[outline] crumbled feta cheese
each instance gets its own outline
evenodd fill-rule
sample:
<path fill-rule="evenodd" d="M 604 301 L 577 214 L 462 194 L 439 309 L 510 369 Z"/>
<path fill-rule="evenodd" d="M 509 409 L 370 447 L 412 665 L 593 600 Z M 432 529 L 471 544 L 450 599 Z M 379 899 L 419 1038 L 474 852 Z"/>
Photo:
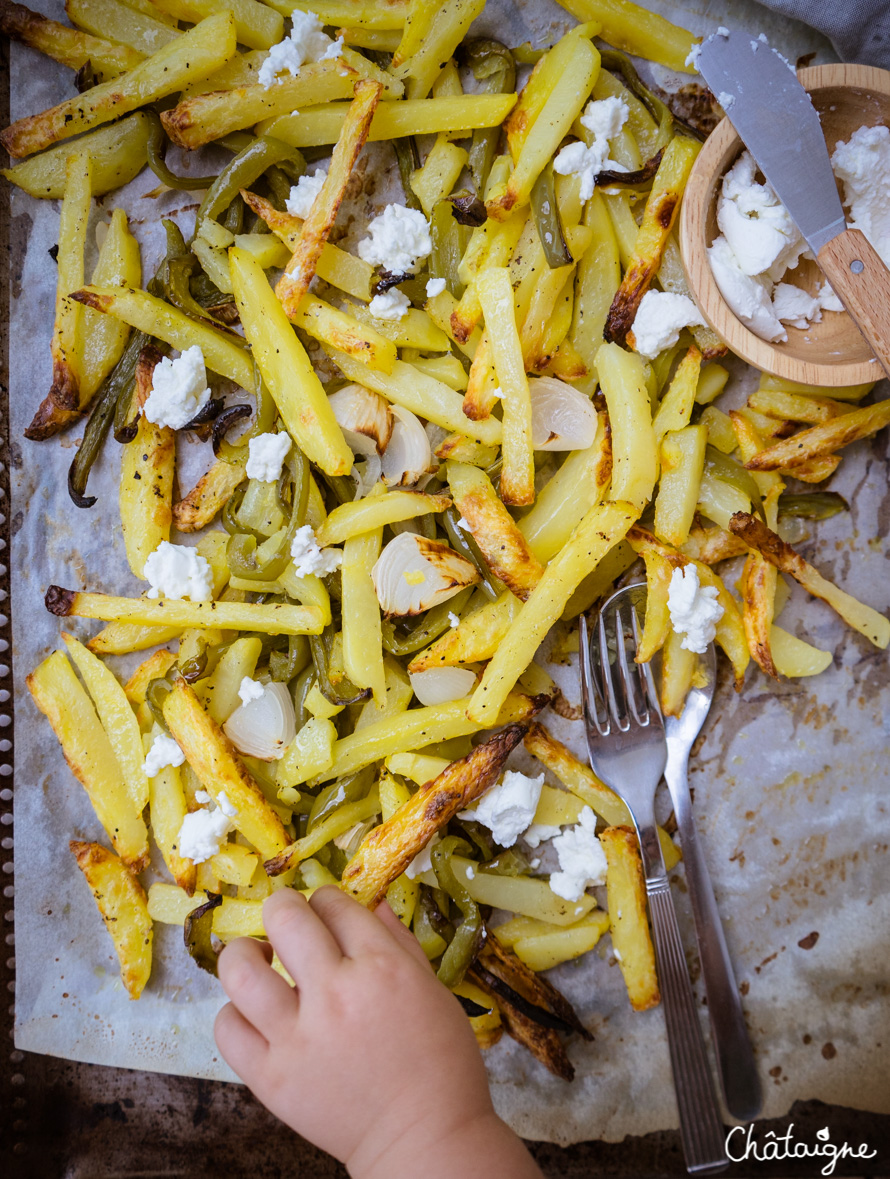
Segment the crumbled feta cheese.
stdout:
<path fill-rule="evenodd" d="M 720 231 L 725 236 L 737 259 L 740 269 L 750 276 L 766 273 L 771 281 L 778 282 L 788 269 L 794 268 L 807 248 L 805 240 L 788 212 L 769 185 L 756 182 L 757 165 L 750 152 L 745 151 L 724 177 L 717 206 L 717 220 Z"/>
<path fill-rule="evenodd" d="M 378 266 L 393 274 L 415 273 L 419 267 L 419 262 L 433 251 L 428 221 L 421 212 L 401 205 L 391 204 L 368 224 L 368 236 L 359 243 L 357 249 L 359 256 L 371 265 Z"/>
<path fill-rule="evenodd" d="M 452 611 L 449 611 L 448 616 L 449 624 L 452 629 L 457 628 L 460 624 L 460 619 L 458 615 Z"/>
<path fill-rule="evenodd" d="M 469 880 L 474 880 L 476 873 L 474 866 L 472 864 L 468 864 L 466 871 L 466 878 Z"/>
<path fill-rule="evenodd" d="M 634 349 L 645 358 L 651 359 L 676 343 L 683 328 L 704 323 L 698 309 L 688 296 L 672 293 L 650 290 L 646 292 L 641 301 L 633 323 Z"/>
<path fill-rule="evenodd" d="M 504 848 L 512 847 L 519 835 L 523 833 L 533 821 L 544 782 L 544 773 L 533 778 L 516 771 L 507 771 L 500 782 L 487 790 L 473 810 L 460 812 L 459 817 L 474 820 L 489 828 L 496 842 Z"/>
<path fill-rule="evenodd" d="M 720 37 L 724 38 L 728 38 L 730 34 L 729 30 L 724 26 L 719 26 L 716 31 L 714 35 Z"/>
<path fill-rule="evenodd" d="M 863 232 L 886 265 L 890 266 L 890 141 L 890 129 L 885 125 L 871 127 L 863 126 L 857 129 L 847 142 L 838 142 L 831 159 L 833 169 L 844 185 L 844 203 L 849 209 L 849 225 Z"/>
<path fill-rule="evenodd" d="M 238 692 L 242 705 L 246 705 L 253 701 L 261 699 L 265 693 L 264 685 L 248 676 L 244 676 L 241 681 Z"/>
<path fill-rule="evenodd" d="M 245 469 L 247 477 L 266 482 L 276 482 L 280 477 L 284 460 L 291 448 L 292 442 L 289 434 L 283 431 L 276 433 L 264 433 L 248 440 L 249 454 Z"/>
<path fill-rule="evenodd" d="M 327 177 L 327 169 L 319 167 L 314 174 L 301 176 L 296 185 L 291 187 L 289 196 L 285 203 L 286 211 L 292 215 L 304 219 L 308 216 L 316 197 L 321 190 Z"/>
<path fill-rule="evenodd" d="M 701 53 L 702 47 L 701 43 L 695 43 L 686 58 L 684 64 L 691 69 L 698 70 L 698 65 Z"/>
<path fill-rule="evenodd" d="M 291 14 L 292 27 L 289 35 L 280 42 L 272 46 L 258 73 L 258 83 L 267 88 L 277 83 L 280 75 L 285 73 L 296 76 L 303 64 L 339 57 L 343 43 L 342 37 L 334 41 L 323 32 L 323 24 L 315 13 L 296 9 Z"/>
<path fill-rule="evenodd" d="M 803 289 L 787 283 L 780 283 L 776 286 L 773 296 L 773 312 L 780 321 L 804 329 L 822 320 L 822 314 L 819 298 L 808 294 Z"/>
<path fill-rule="evenodd" d="M 589 102 L 580 118 L 580 124 L 597 138 L 612 139 L 620 133 L 629 116 L 629 108 L 624 100 L 616 96 L 611 96 L 604 99 Z"/>
<path fill-rule="evenodd" d="M 725 112 L 728 112 L 735 102 L 735 97 L 730 93 L 722 91 L 717 94 L 717 100 L 719 104 Z"/>
<path fill-rule="evenodd" d="M 413 880 L 427 872 L 432 870 L 431 850 L 442 839 L 437 833 L 433 837 L 429 844 L 419 852 L 405 869 L 405 874 L 408 878 Z"/>
<path fill-rule="evenodd" d="M 446 282 L 444 278 L 430 278 L 426 284 L 426 294 L 428 298 L 434 297 L 444 292 L 446 288 Z"/>
<path fill-rule="evenodd" d="M 185 754 L 175 740 L 163 733 L 159 733 L 154 739 L 144 761 L 143 769 L 148 778 L 153 778 L 163 769 L 167 767 L 177 767 L 183 764 L 185 760 Z"/>
<path fill-rule="evenodd" d="M 701 587 L 698 569 L 693 565 L 673 569 L 668 594 L 668 606 L 672 628 L 682 637 L 681 648 L 696 653 L 704 653 L 715 637 L 717 624 L 725 610 L 718 600 L 718 590 L 711 586 Z"/>
<path fill-rule="evenodd" d="M 562 175 L 578 175 L 581 181 L 580 190 L 581 200 L 586 201 L 592 196 L 597 175 L 604 171 L 627 171 L 624 166 L 609 158 L 609 140 L 618 135 L 629 115 L 629 109 L 623 100 L 614 96 L 589 102 L 580 118 L 580 124 L 594 136 L 590 147 L 580 141 L 571 144 L 561 150 L 553 162 L 554 171 Z"/>
<path fill-rule="evenodd" d="M 163 540 L 154 552 L 149 555 L 144 564 L 144 577 L 151 584 L 146 597 L 156 600 L 161 593 L 166 598 L 180 600 L 187 597 L 192 601 L 203 601 L 212 599 L 213 577 L 209 562 L 192 547 L 172 544 Z"/>
<path fill-rule="evenodd" d="M 537 870 L 540 866 L 541 861 L 540 858 L 535 858 L 530 861 L 530 867 L 533 871 Z"/>
<path fill-rule="evenodd" d="M 157 425 L 180 429 L 193 419 L 211 397 L 211 391 L 207 384 L 205 362 L 201 348 L 194 344 L 176 358 L 163 357 L 154 370 L 152 380 L 152 389 L 143 407 L 143 413 L 147 420 Z"/>
<path fill-rule="evenodd" d="M 461 530 L 469 533 L 473 532 L 469 524 L 463 516 L 461 516 L 456 523 L 456 527 Z"/>
<path fill-rule="evenodd" d="M 495 388 L 491 390 L 491 395 L 494 399 L 499 400 L 503 398 L 504 394 L 502 389 L 500 386 L 496 386 Z"/>
<path fill-rule="evenodd" d="M 561 828 L 557 825 L 553 825 L 533 823 L 525 832 L 523 837 L 526 843 L 532 848 L 536 848 L 542 843 L 553 838 L 555 836 L 559 835 Z"/>
<path fill-rule="evenodd" d="M 208 792 L 202 789 L 196 791 L 194 796 L 196 801 L 203 804 L 207 804 L 213 801 L 212 795 Z"/>
<path fill-rule="evenodd" d="M 222 791 L 217 797 L 217 808 L 202 808 L 186 815 L 180 828 L 178 842 L 178 854 L 196 864 L 204 862 L 217 854 L 223 841 L 233 826 L 231 821 L 237 812 Z M 207 792 L 197 792 L 202 795 Z"/>
<path fill-rule="evenodd" d="M 765 276 L 749 275 L 743 272 L 733 251 L 726 238 L 720 234 L 708 249 L 708 257 L 717 286 L 733 313 L 758 336 L 772 342 L 787 340 L 787 332 L 774 313 L 771 298 L 771 284 Z"/>
<path fill-rule="evenodd" d="M 560 871 L 551 874 L 549 882 L 552 891 L 568 901 L 579 901 L 587 887 L 605 883 L 607 863 L 601 844 L 595 833 L 596 818 L 590 806 L 585 806 L 579 816 L 579 823 L 553 839 L 552 845 L 558 855 Z"/>
<path fill-rule="evenodd" d="M 334 548 L 320 549 L 311 525 L 306 524 L 296 530 L 291 548 L 291 556 L 294 561 L 296 575 L 301 577 L 312 574 L 323 575 L 334 572 L 342 563 L 342 551 Z"/>
<path fill-rule="evenodd" d="M 386 291 L 376 295 L 370 301 L 369 310 L 372 315 L 380 319 L 392 321 L 399 321 L 405 316 L 410 308 L 410 301 L 404 293 L 395 288 L 391 288 Z"/>
<path fill-rule="evenodd" d="M 831 311 L 840 312 L 845 310 L 844 306 L 840 299 L 834 291 L 827 279 L 818 290 L 817 295 L 820 308 L 824 311 Z"/>

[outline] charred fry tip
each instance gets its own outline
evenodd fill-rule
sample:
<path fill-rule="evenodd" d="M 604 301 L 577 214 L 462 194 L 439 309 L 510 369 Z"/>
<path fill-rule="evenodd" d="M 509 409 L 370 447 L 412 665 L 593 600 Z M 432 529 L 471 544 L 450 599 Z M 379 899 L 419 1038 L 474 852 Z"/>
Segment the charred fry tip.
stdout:
<path fill-rule="evenodd" d="M 71 293 L 68 297 L 75 301 L 94 310 L 102 312 L 107 310 L 111 303 L 111 296 L 98 295 L 86 289 L 80 289 Z"/>
<path fill-rule="evenodd" d="M 60 617 L 67 617 L 72 613 L 76 592 L 52 584 L 45 593 L 45 608 L 51 613 Z"/>
<path fill-rule="evenodd" d="M 267 874 L 272 877 L 277 876 L 288 870 L 291 865 L 291 861 L 293 854 L 292 847 L 286 849 L 264 863 L 264 868 Z"/>

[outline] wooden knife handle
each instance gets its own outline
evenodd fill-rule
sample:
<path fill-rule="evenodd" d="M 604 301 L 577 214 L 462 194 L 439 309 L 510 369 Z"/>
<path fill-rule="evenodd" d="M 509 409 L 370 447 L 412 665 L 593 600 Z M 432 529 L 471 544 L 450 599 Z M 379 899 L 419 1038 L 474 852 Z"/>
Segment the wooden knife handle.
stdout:
<path fill-rule="evenodd" d="M 886 375 L 890 376 L 890 271 L 860 230 L 848 228 L 830 241 L 819 252 L 817 260 L 831 285 L 873 350 Z"/>

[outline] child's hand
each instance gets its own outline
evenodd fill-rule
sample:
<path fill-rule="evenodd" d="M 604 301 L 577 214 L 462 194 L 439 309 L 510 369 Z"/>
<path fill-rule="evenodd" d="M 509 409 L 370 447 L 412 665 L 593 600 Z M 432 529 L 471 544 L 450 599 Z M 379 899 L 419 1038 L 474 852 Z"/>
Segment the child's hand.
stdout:
<path fill-rule="evenodd" d="M 271 947 L 245 938 L 231 943 L 220 956 L 219 977 L 231 1002 L 219 1012 L 214 1032 L 224 1058 L 268 1108 L 299 1133 L 347 1164 L 352 1175 L 368 1179 L 485 1175 L 487 1179 L 529 1179 L 540 1174 L 522 1144 L 493 1113 L 484 1067 L 471 1028 L 458 1002 L 437 980 L 416 940 L 384 903 L 373 914 L 334 887 L 324 887 L 307 902 L 298 892 L 283 888 L 267 900 L 262 911 Z M 272 946 L 295 981 L 295 990 L 269 966 Z"/>

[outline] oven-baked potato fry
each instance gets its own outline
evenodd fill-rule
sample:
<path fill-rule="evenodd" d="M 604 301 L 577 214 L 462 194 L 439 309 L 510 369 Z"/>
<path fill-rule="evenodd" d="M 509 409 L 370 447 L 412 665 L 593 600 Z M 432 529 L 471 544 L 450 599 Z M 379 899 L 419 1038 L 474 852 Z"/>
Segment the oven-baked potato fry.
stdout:
<path fill-rule="evenodd" d="M 188 762 L 207 791 L 216 799 L 223 792 L 236 812 L 232 819 L 235 828 L 266 858 L 276 855 L 288 844 L 287 834 L 279 818 L 246 768 L 226 735 L 204 709 L 191 686 L 181 677 L 177 677 L 163 704 L 163 713 L 171 734 L 185 754 Z"/>
<path fill-rule="evenodd" d="M 691 73 L 695 70 L 686 63 L 696 40 L 691 32 L 672 23 L 659 14 L 628 0 L 560 0 L 561 5 L 581 21 L 596 21 L 601 25 L 601 38 L 622 51 L 650 59 L 680 73 Z"/>
<path fill-rule="evenodd" d="M 148 802 L 149 783 L 144 770 L 144 754 L 141 734 L 137 720 L 125 691 L 112 671 L 98 658 L 72 636 L 63 632 L 62 637 L 69 656 L 83 679 L 115 756 L 135 813 L 140 816 Z"/>
<path fill-rule="evenodd" d="M 562 550 L 551 560 L 540 580 L 521 610 L 484 673 L 471 698 L 467 716 L 483 726 L 493 723 L 509 692 L 531 660 L 547 632 L 560 616 L 571 595 L 580 583 L 624 536 L 638 517 L 639 510 L 625 501 L 595 506 L 585 515 Z"/>
<path fill-rule="evenodd" d="M 393 523 L 442 512 L 451 506 L 451 499 L 445 494 L 428 494 L 418 491 L 395 489 L 380 495 L 370 496 L 358 501 L 344 503 L 333 509 L 316 533 L 318 544 L 322 547 L 341 544 L 350 539 Z"/>
<path fill-rule="evenodd" d="M 119 503 L 123 537 L 129 565 L 135 576 L 143 579 L 145 562 L 163 541 L 169 541 L 172 518 L 172 497 L 175 468 L 175 431 L 169 427 L 158 426 L 140 414 L 137 424 L 136 437 L 122 448 Z M 137 372 L 137 398 L 139 394 L 138 382 L 145 381 L 150 392 L 152 372 L 162 356 L 156 348 L 149 346 L 142 354 Z"/>
<path fill-rule="evenodd" d="M 498 778 L 510 753 L 522 740 L 524 729 L 521 725 L 510 725 L 478 747 L 466 757 L 454 762 L 437 778 L 423 786 L 387 820 L 367 834 L 353 857 L 343 870 L 341 887 L 367 907 L 375 908 L 383 899 L 390 884 L 396 880 L 437 831 L 446 825 L 451 818 L 477 798 Z M 291 865 L 286 852 L 266 868 L 267 872 L 277 874 Z"/>
<path fill-rule="evenodd" d="M 886 649 L 890 642 L 890 621 L 883 615 L 853 597 L 825 578 L 764 523 L 749 513 L 737 512 L 730 521 L 731 531 L 742 539 L 751 548 L 759 552 L 781 572 L 793 576 L 810 594 L 827 602 L 849 626 L 861 633 L 880 649 Z"/>
<path fill-rule="evenodd" d="M 350 537 L 344 544 L 341 571 L 342 605 L 342 630 L 344 669 L 349 680 L 359 688 L 370 688 L 376 705 L 383 706 L 386 699 L 386 680 L 382 639 L 381 609 L 372 578 L 372 571 L 381 553 L 383 529 L 379 526 Z"/>
<path fill-rule="evenodd" d="M 609 918 L 612 941 L 627 988 L 631 1006 L 636 1011 L 647 1010 L 659 1004 L 660 995 L 652 942 L 648 926 L 646 892 L 637 836 L 631 827 L 624 826 L 609 826 L 599 836 L 607 861 L 606 883 Z"/>
<path fill-rule="evenodd" d="M 627 500 L 642 509 L 651 498 L 657 475 L 658 458 L 648 390 L 646 385 L 642 359 L 635 353 L 627 352 L 617 344 L 606 342 L 597 351 L 596 367 L 609 415 L 612 457 L 610 498 Z"/>
<path fill-rule="evenodd" d="M 331 164 L 321 189 L 303 223 L 292 257 L 274 291 L 289 316 L 296 311 L 316 272 L 317 262 L 333 226 L 355 163 L 367 138 L 372 118 L 381 96 L 382 85 L 368 80 L 361 80 L 354 85 L 355 96 L 345 119 L 331 158 Z"/>
<path fill-rule="evenodd" d="M 322 385 L 259 264 L 246 252 L 235 247 L 228 252 L 235 299 L 245 334 L 268 389 L 290 434 L 310 460 L 317 463 L 327 475 L 347 475 L 353 466 L 353 455 L 344 438 Z"/>
<path fill-rule="evenodd" d="M 199 531 L 210 523 L 246 477 L 243 463 L 216 459 L 187 495 L 172 506 L 172 523 L 178 531 L 186 533 Z"/>
<path fill-rule="evenodd" d="M 63 653 L 58 650 L 44 660 L 25 680 L 38 707 L 47 718 L 60 743 L 69 768 L 86 790 L 98 818 L 119 855 L 132 871 L 140 871 L 147 865 L 149 857 L 147 829 L 124 783 L 116 756 L 88 696 Z"/>
<path fill-rule="evenodd" d="M 45 599 L 48 610 L 60 617 L 75 616 L 99 619 L 103 621 L 137 623 L 165 630 L 170 627 L 183 628 L 244 630 L 272 634 L 319 634 L 324 626 L 321 611 L 314 607 L 275 603 L 260 603 L 166 599 L 130 598 L 99 594 L 84 594 L 51 585 Z M 168 641 L 157 637 L 145 645 Z"/>
<path fill-rule="evenodd" d="M 853 442 L 868 436 L 890 424 L 890 398 L 869 406 L 848 411 L 777 442 L 756 454 L 746 462 L 746 469 L 753 471 L 771 471 L 785 469 L 797 477 L 797 470 L 801 465 L 834 455 L 836 451 Z"/>
<path fill-rule="evenodd" d="M 397 357 L 397 345 L 376 328 L 373 318 L 368 315 L 366 323 L 363 317 L 335 307 L 311 294 L 305 293 L 297 306 L 286 310 L 289 320 L 314 338 L 348 354 L 365 364 L 390 374 Z"/>
<path fill-rule="evenodd" d="M 166 865 L 177 885 L 190 896 L 195 892 L 197 877 L 197 868 L 191 860 L 180 855 L 178 849 L 179 833 L 188 810 L 179 767 L 165 766 L 149 781 L 149 810 L 152 833 Z"/>
<path fill-rule="evenodd" d="M 409 7 L 403 37 L 392 59 L 392 71 L 405 82 L 407 97 L 413 99 L 425 99 L 430 92 L 436 80 L 464 37 L 472 23 L 485 7 L 485 0 L 415 0 Z"/>
<path fill-rule="evenodd" d="M 235 19 L 235 27 L 238 42 L 252 49 L 267 50 L 282 39 L 284 26 L 283 16 L 270 7 L 255 0 L 226 0 L 226 6 L 231 8 Z M 195 24 L 219 11 L 221 5 L 218 0 L 150 0 L 157 10 L 181 21 Z"/>
<path fill-rule="evenodd" d="M 91 203 L 91 182 L 92 168 L 90 156 L 83 150 L 70 155 L 66 162 L 66 184 L 60 216 L 54 325 L 51 345 L 52 367 L 52 381 L 50 389 L 25 432 L 25 437 L 34 440 L 44 440 L 55 434 L 80 415 L 83 347 L 83 308 L 70 295 L 84 283 L 84 256 Z"/>
<path fill-rule="evenodd" d="M 148 684 L 154 679 L 164 677 L 169 669 L 176 661 L 176 655 L 168 650 L 162 649 L 154 652 L 138 666 L 124 686 L 124 692 L 134 709 L 138 709 L 139 705 L 144 703 Z"/>
<path fill-rule="evenodd" d="M 412 673 L 435 668 L 482 661 L 492 658 L 520 609 L 520 600 L 508 591 L 493 602 L 487 602 L 472 613 L 460 620 L 458 625 L 449 629 L 443 635 L 411 661 L 408 671 Z"/>
<path fill-rule="evenodd" d="M 207 76 L 236 55 L 235 22 L 230 11 L 224 11 L 205 20 L 160 49 L 120 78 L 103 83 L 40 114 L 21 119 L 0 133 L 0 141 L 9 154 L 20 157 L 33 154 L 62 139 L 66 139 L 122 116 L 139 107 L 177 92 L 186 84 Z"/>
<path fill-rule="evenodd" d="M 11 0 L 3 0 L 0 4 L 0 33 L 35 49 L 56 61 L 76 71 L 89 62 L 98 80 L 103 83 L 133 68 L 143 60 L 143 54 L 127 46 L 101 36 L 94 36 L 47 18 Z"/>
<path fill-rule="evenodd" d="M 92 892 L 101 916 L 112 939 L 121 966 L 121 979 L 131 999 L 139 999 L 151 973 L 153 932 L 145 891 L 140 883 L 119 857 L 98 843 L 71 840 L 69 847 Z"/>

